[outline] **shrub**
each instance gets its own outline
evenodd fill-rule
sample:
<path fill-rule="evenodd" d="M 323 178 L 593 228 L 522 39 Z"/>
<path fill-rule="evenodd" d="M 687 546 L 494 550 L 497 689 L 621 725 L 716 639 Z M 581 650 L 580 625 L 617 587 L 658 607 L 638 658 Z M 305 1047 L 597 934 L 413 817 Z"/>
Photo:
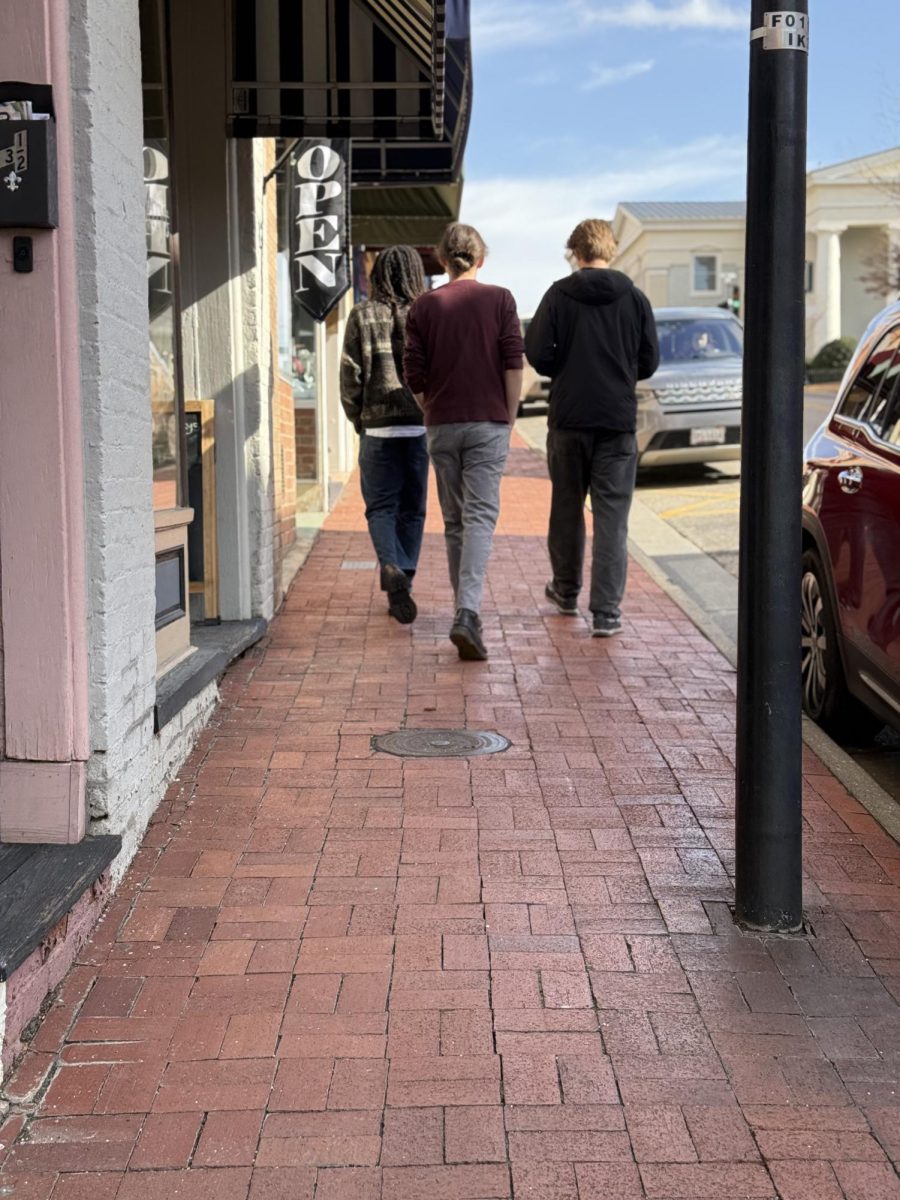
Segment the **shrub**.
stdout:
<path fill-rule="evenodd" d="M 856 348 L 856 340 L 847 336 L 828 343 L 820 349 L 809 364 L 811 371 L 826 371 L 843 373 L 850 361 Z"/>
<path fill-rule="evenodd" d="M 856 349 L 856 341 L 849 337 L 844 337 L 828 343 L 822 347 L 807 365 L 807 378 L 809 383 L 824 383 L 839 382 Z"/>

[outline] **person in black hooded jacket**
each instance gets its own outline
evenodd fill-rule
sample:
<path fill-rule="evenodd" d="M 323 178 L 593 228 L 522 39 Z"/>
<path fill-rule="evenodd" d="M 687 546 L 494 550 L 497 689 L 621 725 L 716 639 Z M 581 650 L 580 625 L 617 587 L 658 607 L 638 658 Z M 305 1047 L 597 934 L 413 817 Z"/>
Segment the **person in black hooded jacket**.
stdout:
<path fill-rule="evenodd" d="M 617 246 L 609 223 L 601 220 L 586 220 L 574 230 L 567 245 L 578 270 L 552 285 L 542 300 L 526 334 L 526 356 L 536 371 L 551 378 L 547 453 L 553 491 L 548 542 L 553 575 L 545 593 L 562 614 L 575 615 L 582 579 L 585 544 L 584 500 L 591 495 L 594 528 L 590 599 L 594 637 L 610 637 L 622 631 L 620 608 L 627 578 L 627 530 L 636 477 L 636 381 L 653 376 L 660 361 L 654 316 L 647 297 L 623 273 L 608 268 Z"/>

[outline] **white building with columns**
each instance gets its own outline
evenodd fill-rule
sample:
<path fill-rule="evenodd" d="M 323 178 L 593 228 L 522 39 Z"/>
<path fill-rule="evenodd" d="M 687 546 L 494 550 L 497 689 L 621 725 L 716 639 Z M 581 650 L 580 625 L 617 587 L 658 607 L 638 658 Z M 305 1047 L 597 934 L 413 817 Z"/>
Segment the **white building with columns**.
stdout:
<path fill-rule="evenodd" d="M 811 356 L 826 343 L 841 336 L 860 337 L 870 319 L 886 304 L 898 298 L 900 267 L 900 147 L 809 172 L 807 199 L 807 356 Z M 620 248 L 614 265 L 634 279 L 656 307 L 717 305 L 737 293 L 743 302 L 745 206 L 742 202 L 624 202 L 618 205 L 613 224 Z"/>

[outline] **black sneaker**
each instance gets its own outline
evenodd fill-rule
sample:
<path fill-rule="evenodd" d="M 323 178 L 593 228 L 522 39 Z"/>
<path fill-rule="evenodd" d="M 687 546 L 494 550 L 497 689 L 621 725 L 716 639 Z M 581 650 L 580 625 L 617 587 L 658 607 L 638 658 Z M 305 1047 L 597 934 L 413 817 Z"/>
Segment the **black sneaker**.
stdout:
<path fill-rule="evenodd" d="M 417 607 L 410 593 L 410 580 L 406 573 L 398 567 L 392 564 L 386 564 L 381 570 L 381 587 L 388 595 L 388 610 L 391 616 L 401 624 L 407 625 L 412 623 L 416 620 L 418 613 Z"/>
<path fill-rule="evenodd" d="M 551 601 L 562 615 L 577 615 L 578 611 L 576 600 L 563 597 L 555 587 L 552 581 L 545 586 L 545 595 L 547 599 Z"/>
<path fill-rule="evenodd" d="M 596 613 L 593 617 L 592 637 L 597 638 L 606 638 L 615 636 L 621 633 L 623 629 L 621 618 L 618 616 L 600 613 Z"/>
<path fill-rule="evenodd" d="M 450 633 L 450 639 L 457 649 L 461 660 L 468 661 L 486 661 L 489 656 L 481 636 L 481 623 L 477 613 L 468 609 L 462 608 L 457 611 Z"/>

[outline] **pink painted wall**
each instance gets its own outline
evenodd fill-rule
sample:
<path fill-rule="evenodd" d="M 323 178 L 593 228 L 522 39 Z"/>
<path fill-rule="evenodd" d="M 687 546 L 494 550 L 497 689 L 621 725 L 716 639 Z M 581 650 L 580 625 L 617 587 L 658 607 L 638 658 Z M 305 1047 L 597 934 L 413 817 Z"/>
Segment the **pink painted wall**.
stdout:
<path fill-rule="evenodd" d="M 5 718 L 4 707 L 5 703 L 4 674 L 3 635 L 2 606 L 2 577 L 0 577 L 0 761 L 5 757 Z"/>
<path fill-rule="evenodd" d="M 60 229 L 25 231 L 34 238 L 34 273 L 19 275 L 12 273 L 12 230 L 0 230 L 0 612 L 3 652 L 3 759 L 0 763 L 0 841 L 76 841 L 84 834 L 84 765 L 88 756 L 87 642 L 80 380 L 76 288 L 73 176 L 69 73 L 68 0 L 0 0 L 0 78 L 52 84 L 57 122 Z"/>

